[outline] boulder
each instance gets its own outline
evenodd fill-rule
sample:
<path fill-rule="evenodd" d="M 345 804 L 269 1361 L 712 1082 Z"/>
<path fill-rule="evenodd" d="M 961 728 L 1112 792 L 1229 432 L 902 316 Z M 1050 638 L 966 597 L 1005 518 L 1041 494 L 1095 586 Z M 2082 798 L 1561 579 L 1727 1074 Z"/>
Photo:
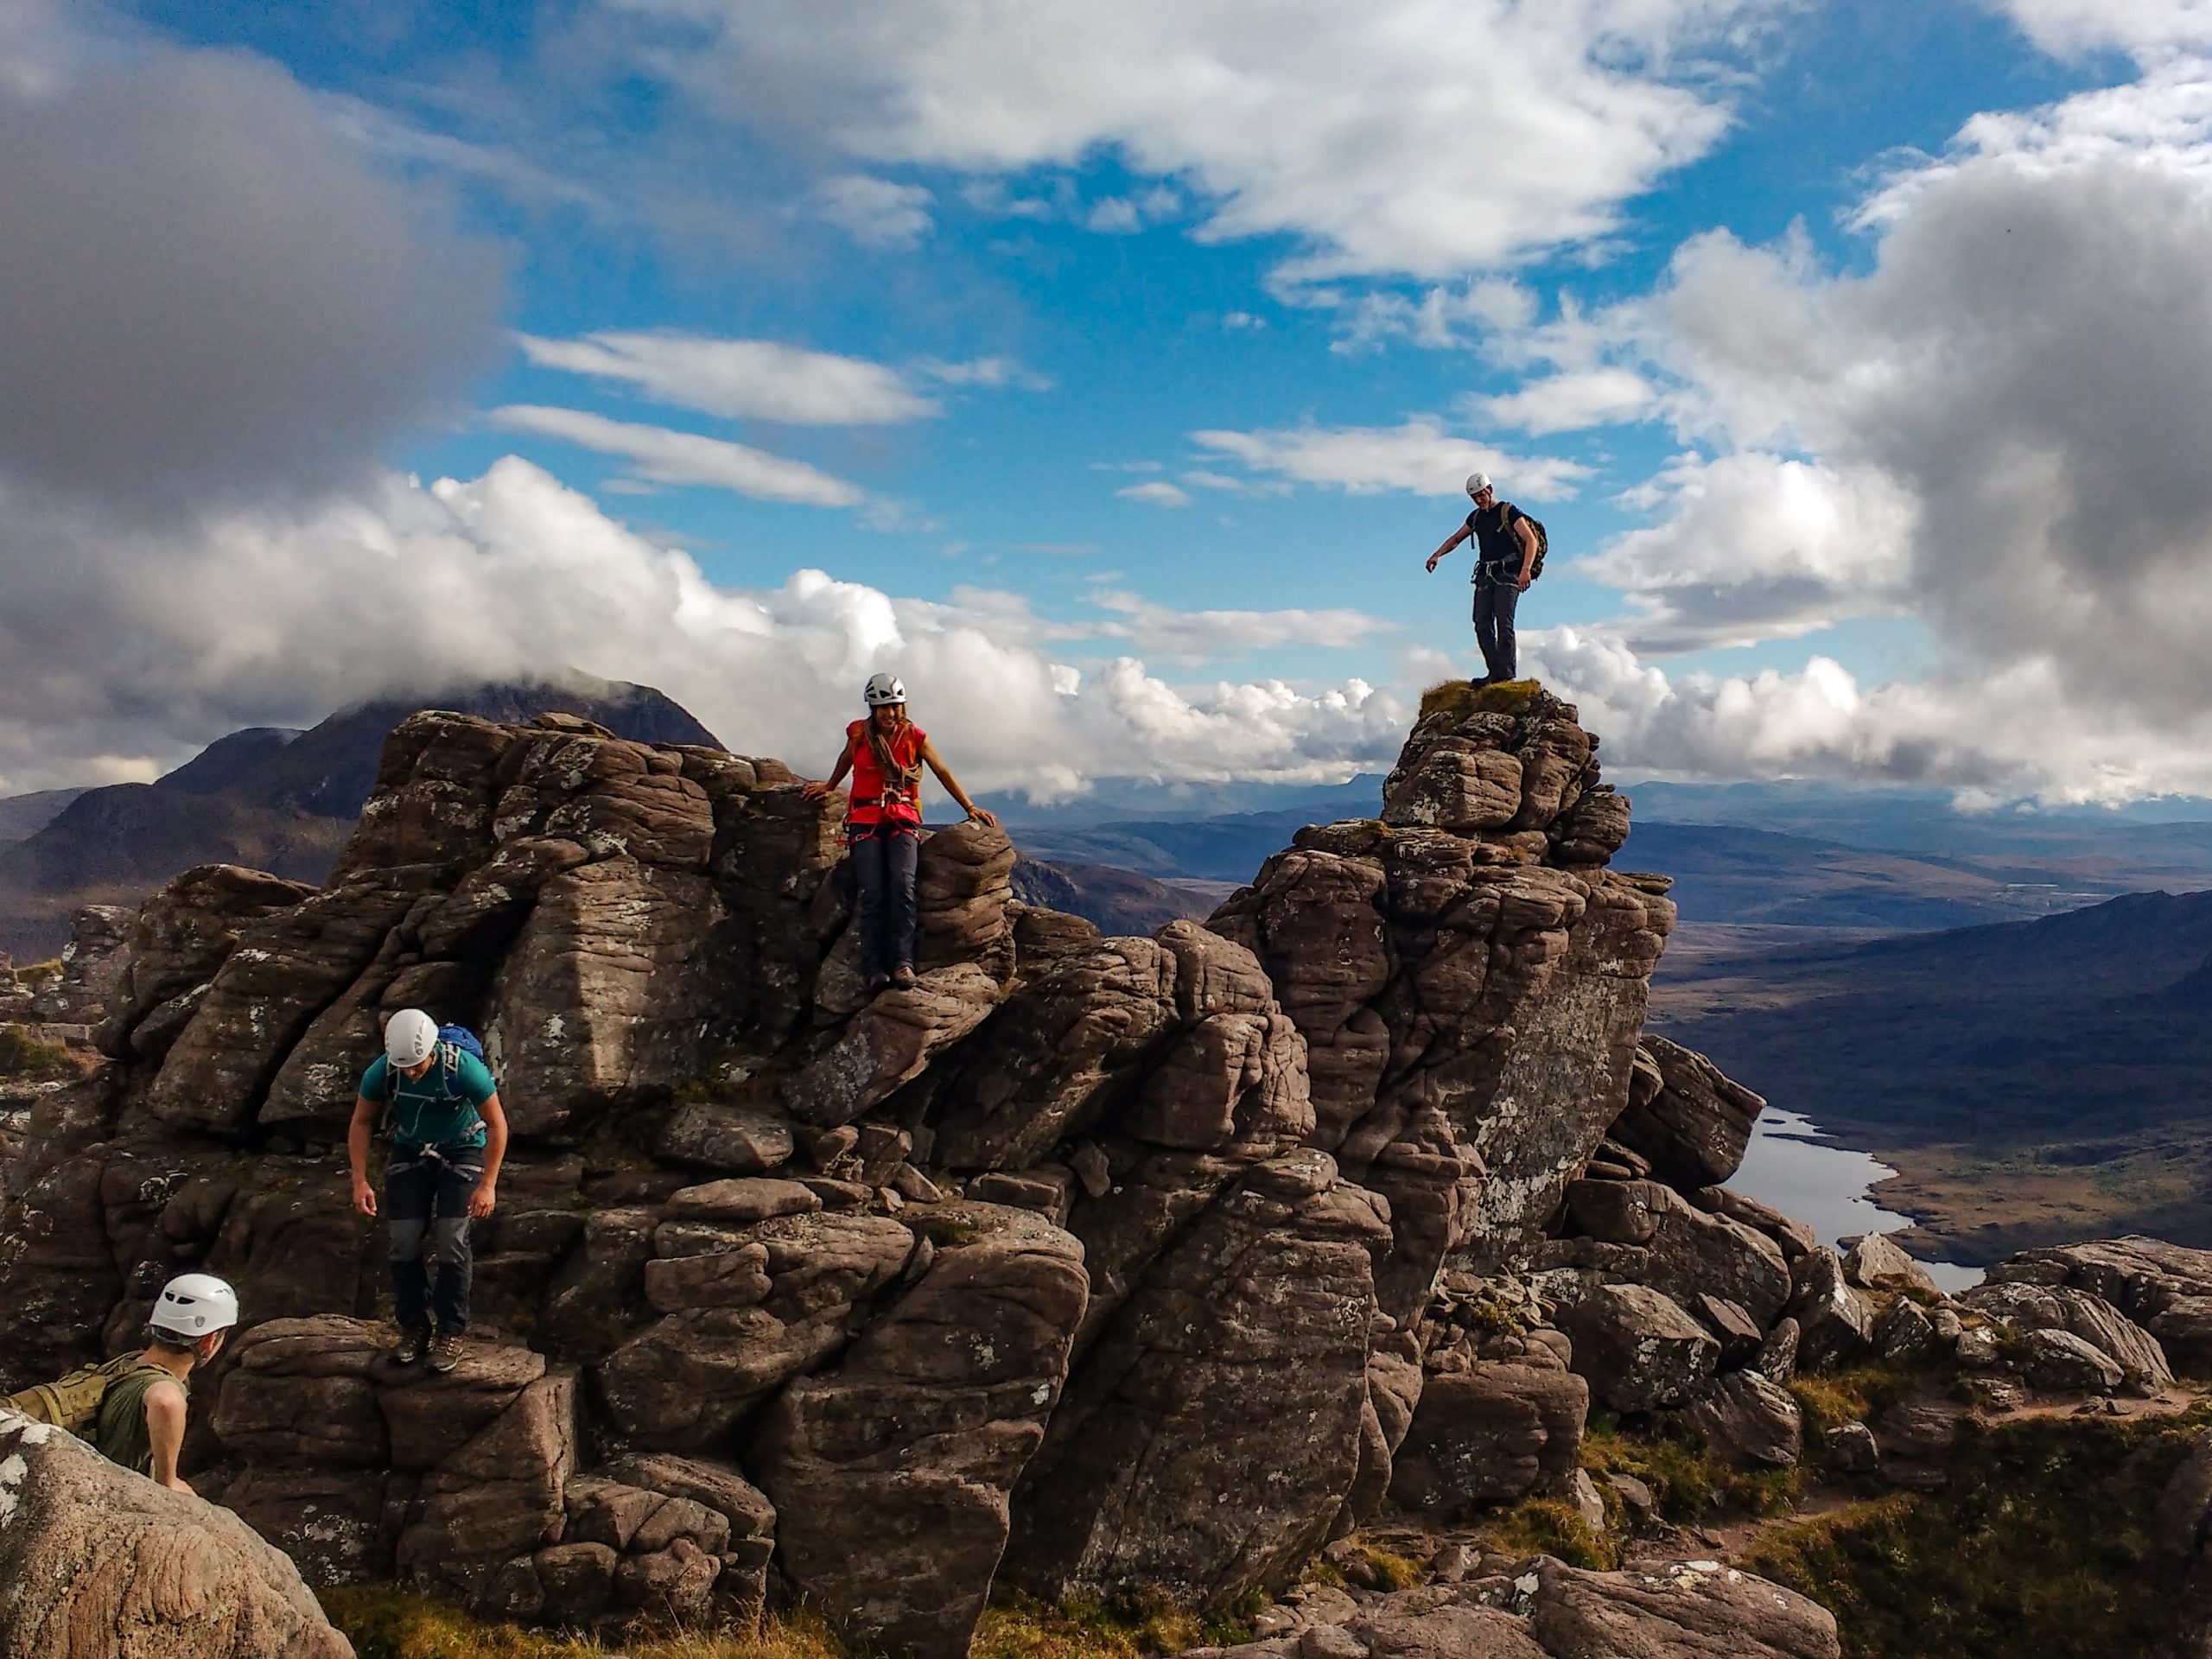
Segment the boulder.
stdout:
<path fill-rule="evenodd" d="M 820 1128 L 851 1122 L 921 1073 L 935 1053 L 965 1037 L 987 1018 L 1000 1000 L 1001 986 L 988 973 L 965 962 L 924 972 L 912 989 L 885 991 L 852 1018 L 838 1041 L 785 1083 L 782 1097 L 794 1116 Z"/>
<path fill-rule="evenodd" d="M 2131 1237 L 2024 1251 L 1990 1271 L 1987 1282 L 1997 1284 L 2018 1282 L 2075 1288 L 2093 1293 L 2144 1327 L 2159 1343 L 2171 1365 L 2186 1376 L 2212 1378 L 2212 1250 L 2194 1249 L 2150 1238 Z"/>
<path fill-rule="evenodd" d="M 1687 1191 L 1720 1185 L 1732 1177 L 1741 1164 L 1755 1122 L 1766 1103 L 1762 1097 L 1729 1079 L 1707 1058 L 1654 1033 L 1645 1033 L 1638 1045 L 1643 1061 L 1625 1109 L 1610 1128 L 1611 1137 L 1649 1160 L 1659 1178 Z"/>
<path fill-rule="evenodd" d="M 1561 1311 L 1557 1322 L 1573 1342 L 1574 1370 L 1589 1381 L 1592 1396 L 1616 1411 L 1639 1412 L 1685 1404 L 1698 1395 L 1715 1372 L 1719 1344 L 1666 1295 L 1641 1286 L 1606 1284 Z"/>
<path fill-rule="evenodd" d="M 1585 1572 L 1548 1559 L 1539 1562 L 1529 1624 L 1531 1632 L 1553 1659 L 1840 1659 L 1841 1649 L 1835 1618 L 1822 1606 L 1767 1580 L 1711 1561 L 1683 1561 L 1660 1569 L 1616 1573 Z"/>
<path fill-rule="evenodd" d="M 2027 1332 L 2019 1366 L 2022 1374 L 2035 1389 L 2057 1394 L 2108 1394 L 2120 1389 L 2126 1373 L 2119 1363 L 2083 1338 L 2063 1329 L 2040 1328 Z"/>
<path fill-rule="evenodd" d="M 1070 1347 L 1085 1305 L 1088 1286 L 1075 1240 L 1026 1211 L 966 1209 L 960 1230 L 982 1236 L 937 1249 L 921 1280 L 856 1340 L 835 1372 L 802 1380 L 780 1394 L 754 1434 L 752 1467 L 778 1510 L 778 1560 L 784 1576 L 855 1643 L 912 1659 L 962 1659 L 1009 1535 L 1009 1493 L 1039 1445 L 1065 1375 Z"/>
<path fill-rule="evenodd" d="M 1785 1467 L 1797 1463 L 1802 1453 L 1802 1412 L 1794 1398 L 1784 1389 L 1754 1370 L 1741 1370 L 1716 1378 L 1690 1407 L 1690 1417 L 1713 1450 L 1738 1468 Z"/>
<path fill-rule="evenodd" d="M 1591 1390 L 1583 1378 L 1570 1372 L 1509 1363 L 1491 1363 L 1464 1373 L 1426 1379 L 1407 1432 L 1393 1454 L 1389 1492 L 1393 1504 L 1441 1523 L 1464 1519 L 1481 1509 L 1538 1492 L 1554 1496 L 1563 1492 L 1576 1470 Z"/>
<path fill-rule="evenodd" d="M 1885 1234 L 1869 1234 L 1859 1239 L 1843 1259 L 1844 1274 L 1848 1283 L 1867 1290 L 1912 1294 L 1936 1299 L 1941 1294 L 1932 1277 Z"/>
<path fill-rule="evenodd" d="M 672 1113 L 657 1137 L 653 1149 L 661 1159 L 746 1175 L 757 1174 L 787 1162 L 795 1148 L 791 1125 L 781 1118 L 751 1110 L 709 1103 L 682 1104 Z"/>
<path fill-rule="evenodd" d="M 1372 1195 L 1339 1179 L 1333 1160 L 1310 1149 L 1259 1165 L 1240 1177 L 1189 1225 L 1101 1331 L 1047 1425 L 1045 1442 L 1016 1491 L 1007 1568 L 1012 1581 L 1049 1597 L 1143 1580 L 1206 1606 L 1226 1605 L 1255 1587 L 1280 1590 L 1326 1539 L 1359 1474 L 1362 1421 L 1369 1408 L 1368 1355 L 1376 1313 L 1373 1263 L 1389 1247 L 1389 1229 Z"/>
<path fill-rule="evenodd" d="M 1823 1247 L 1797 1259 L 1791 1268 L 1793 1289 L 1788 1309 L 1799 1325 L 1798 1363 L 1805 1370 L 1816 1370 L 1851 1363 L 1865 1352 L 1871 1341 L 1874 1315 L 1868 1298 L 1847 1282 L 1841 1262 L 1834 1252 Z"/>
<path fill-rule="evenodd" d="M 2130 1392 L 2151 1396 L 2171 1386 L 2174 1380 L 2159 1341 L 2098 1294 L 2070 1286 L 2045 1286 L 2015 1281 L 1985 1283 L 1972 1288 L 1960 1297 L 1959 1304 L 2024 1333 L 2045 1330 L 2069 1332 L 2109 1361 Z M 2064 1370 L 2067 1362 L 2055 1349 L 2048 1357 L 2048 1364 Z"/>
<path fill-rule="evenodd" d="M 0 1582 L 9 1586 L 0 1613 L 0 1659 L 352 1659 L 351 1644 L 329 1625 L 292 1562 L 232 1513 L 111 1465 L 82 1442 L 59 1430 L 0 1409 Z"/>

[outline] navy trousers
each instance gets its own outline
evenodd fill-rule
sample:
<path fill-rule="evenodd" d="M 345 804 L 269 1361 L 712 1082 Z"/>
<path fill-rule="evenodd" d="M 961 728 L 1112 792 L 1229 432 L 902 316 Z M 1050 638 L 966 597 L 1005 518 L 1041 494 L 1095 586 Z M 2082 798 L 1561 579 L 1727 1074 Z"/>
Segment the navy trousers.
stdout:
<path fill-rule="evenodd" d="M 863 972 L 870 976 L 888 976 L 899 966 L 913 966 L 918 918 L 916 886 L 919 837 L 911 830 L 882 826 L 856 833 L 849 844 L 857 888 L 856 920 L 860 928 Z"/>
<path fill-rule="evenodd" d="M 430 1277 L 424 1262 L 423 1246 L 428 1236 L 436 1267 L 435 1301 L 435 1326 L 440 1334 L 461 1335 L 469 1320 L 473 1260 L 468 1202 L 483 1173 L 484 1151 L 478 1147 L 412 1150 L 394 1145 L 387 1166 L 382 1206 L 388 1227 L 390 1270 L 396 1320 L 404 1331 L 425 1331 L 432 1327 Z"/>
<path fill-rule="evenodd" d="M 1516 615 L 1520 592 L 1515 580 L 1497 578 L 1485 569 L 1474 583 L 1472 617 L 1474 628 L 1489 678 L 1494 682 L 1517 679 L 1517 652 Z"/>

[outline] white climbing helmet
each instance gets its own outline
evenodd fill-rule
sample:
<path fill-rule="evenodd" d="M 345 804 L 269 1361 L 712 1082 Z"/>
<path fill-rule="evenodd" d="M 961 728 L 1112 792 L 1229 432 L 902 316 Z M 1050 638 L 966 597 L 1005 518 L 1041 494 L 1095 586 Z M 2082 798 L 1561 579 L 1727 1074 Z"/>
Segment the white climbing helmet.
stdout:
<path fill-rule="evenodd" d="M 1471 474 L 1466 480 L 1465 489 L 1471 499 L 1492 486 L 1492 481 L 1486 474 L 1477 472 Z"/>
<path fill-rule="evenodd" d="M 408 1070 L 423 1065 L 435 1052 L 438 1039 L 438 1025 L 429 1014 L 418 1009 L 409 1008 L 395 1014 L 385 1028 L 385 1038 L 386 1055 L 391 1064 Z"/>
<path fill-rule="evenodd" d="M 188 1342 L 237 1325 L 238 1316 L 238 1300 L 232 1287 L 221 1279 L 206 1274 L 188 1273 L 171 1280 L 161 1292 L 149 1321 L 156 1332 Z"/>
<path fill-rule="evenodd" d="M 901 705 L 906 702 L 906 695 L 902 682 L 897 677 L 887 672 L 880 672 L 868 678 L 864 690 L 865 702 L 869 708 Z"/>

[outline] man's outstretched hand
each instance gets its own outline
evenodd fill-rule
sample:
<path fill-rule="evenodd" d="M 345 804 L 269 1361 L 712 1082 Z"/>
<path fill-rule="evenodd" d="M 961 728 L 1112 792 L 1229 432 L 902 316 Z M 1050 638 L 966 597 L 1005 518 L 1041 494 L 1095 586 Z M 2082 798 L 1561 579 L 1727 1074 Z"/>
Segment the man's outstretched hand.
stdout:
<path fill-rule="evenodd" d="M 1437 567 L 1440 556 L 1432 554 L 1426 562 L 1426 569 L 1432 574 Z"/>

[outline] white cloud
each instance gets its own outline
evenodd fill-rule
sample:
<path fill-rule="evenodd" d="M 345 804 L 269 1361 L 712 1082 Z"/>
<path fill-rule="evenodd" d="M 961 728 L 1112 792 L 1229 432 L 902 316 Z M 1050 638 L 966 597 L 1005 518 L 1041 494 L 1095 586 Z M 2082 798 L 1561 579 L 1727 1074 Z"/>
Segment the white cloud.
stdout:
<path fill-rule="evenodd" d="M 1104 10 L 1079 0 L 919 0 L 889 7 L 859 0 L 615 0 L 609 15 L 641 33 L 640 60 L 735 121 L 798 118 L 860 161 L 997 175 L 1072 166 L 1104 147 L 1141 176 L 1180 181 L 1204 202 L 1203 238 L 1291 235 L 1306 249 L 1288 270 L 1299 281 L 1359 273 L 1443 278 L 1614 234 L 1623 204 L 1710 148 L 1726 128 L 1726 112 L 1701 92 L 1700 53 L 1736 54 L 1744 30 L 1780 9 L 1777 0 L 1592 0 L 1541 7 L 1502 0 L 1382 0 L 1361 7 L 1302 0 L 1259 14 L 1233 0 L 1134 0 Z"/>
<path fill-rule="evenodd" d="M 1416 416 L 1395 428 L 1307 426 L 1281 430 L 1201 430 L 1192 435 L 1200 448 L 1239 462 L 1255 473 L 1357 493 L 1396 491 L 1430 496 L 1460 495 L 1466 475 L 1478 469 L 1497 478 L 1501 490 L 1517 499 L 1551 500 L 1571 495 L 1589 470 L 1577 462 L 1554 457 L 1516 457 L 1484 443 L 1452 435 L 1433 416 Z"/>
<path fill-rule="evenodd" d="M 1637 617 L 1622 626 L 1630 646 L 1648 657 L 1809 633 L 1844 617 L 1910 610 L 1913 500 L 1878 474 L 1863 470 L 1847 476 L 1815 463 L 1755 451 L 1714 458 L 1679 457 L 1637 499 L 1669 512 L 1660 524 L 1620 536 L 1597 554 L 1576 563 L 1577 574 L 1629 593 Z"/>
<path fill-rule="evenodd" d="M 822 181 L 811 194 L 810 206 L 816 216 L 838 227 L 862 246 L 901 251 L 914 249 L 935 227 L 930 210 L 935 197 L 925 187 L 899 183 L 865 175 L 843 175 Z"/>
<path fill-rule="evenodd" d="M 1490 421 L 1538 435 L 1637 420 L 1652 409 L 1657 394 L 1643 376 L 1624 367 L 1605 367 L 1554 375 L 1524 385 L 1514 393 L 1479 399 L 1478 407 Z"/>
<path fill-rule="evenodd" d="M 1308 293 L 1309 302 L 1343 308 L 1344 315 L 1332 350 L 1347 354 L 1359 353 L 1399 339 L 1432 350 L 1470 346 L 1483 334 L 1527 328 L 1535 321 L 1536 298 L 1525 287 L 1500 278 L 1484 278 L 1459 283 L 1432 286 L 1416 296 L 1389 289 L 1370 291 L 1348 302 L 1340 296 Z"/>
<path fill-rule="evenodd" d="M 1983 0 L 1992 9 L 2010 16 L 2040 48 L 2056 55 L 2071 56 L 2101 48 L 2114 48 L 2152 58 L 2178 52 L 2212 49 L 2212 4 L 2204 0 Z"/>
<path fill-rule="evenodd" d="M 1795 674 L 1768 670 L 1748 677 L 1691 673 L 1672 677 L 1640 660 L 1618 635 L 1564 627 L 1522 634 L 1522 664 L 1576 702 L 1585 724 L 1605 735 L 1607 760 L 1616 775 L 1641 772 L 1690 779 L 1793 776 L 1859 783 L 1936 785 L 1998 800 L 2034 796 L 2053 802 L 2115 804 L 2154 794 L 2212 794 L 2212 714 L 2194 714 L 2183 733 L 2069 694 L 2066 674 L 2050 664 L 2019 663 L 1991 676 L 1952 676 L 1867 689 L 1834 659 L 1816 656 Z"/>
<path fill-rule="evenodd" d="M 0 791 L 82 779 L 124 756 L 167 762 L 242 724 L 300 723 L 358 697 L 569 668 L 661 686 L 741 752 L 783 755 L 804 772 L 823 772 L 865 676 L 892 668 L 913 689 L 915 710 L 970 788 L 1067 792 L 1091 777 L 1335 779 L 1386 762 L 1403 737 L 1404 707 L 1360 681 L 1311 690 L 1270 681 L 1178 689 L 1125 655 L 1086 670 L 1047 653 L 1050 640 L 1073 632 L 1125 641 L 1173 628 L 1174 618 L 1135 601 L 1073 627 L 1039 621 L 1019 595 L 963 590 L 950 604 L 918 601 L 804 569 L 772 589 L 718 588 L 688 555 L 650 543 L 530 463 L 509 456 L 476 480 L 417 486 L 397 478 L 313 512 L 226 513 L 161 533 L 73 512 L 14 513 L 0 545 Z M 1294 613 L 1277 626 L 1258 613 L 1226 613 L 1240 642 L 1356 637 L 1351 613 Z"/>
<path fill-rule="evenodd" d="M 1161 507 L 1183 508 L 1192 505 L 1192 498 L 1186 491 L 1174 484 L 1162 480 L 1152 480 L 1122 487 L 1114 492 L 1117 497 Z"/>
<path fill-rule="evenodd" d="M 507 429 L 531 432 L 629 461 L 640 478 L 660 484 L 702 486 L 726 489 L 758 499 L 823 506 L 856 506 L 868 499 L 858 487 L 805 463 L 730 442 L 642 423 L 621 422 L 584 411 L 532 405 L 509 405 L 491 411 L 487 418 Z"/>
<path fill-rule="evenodd" d="M 753 418 L 789 424 L 832 426 L 901 423 L 938 414 L 938 404 L 917 392 L 899 371 L 868 359 L 808 350 L 768 340 L 713 338 L 664 331 L 597 333 L 573 341 L 518 335 L 526 357 L 539 366 L 627 384 L 662 404 L 732 418 Z"/>

